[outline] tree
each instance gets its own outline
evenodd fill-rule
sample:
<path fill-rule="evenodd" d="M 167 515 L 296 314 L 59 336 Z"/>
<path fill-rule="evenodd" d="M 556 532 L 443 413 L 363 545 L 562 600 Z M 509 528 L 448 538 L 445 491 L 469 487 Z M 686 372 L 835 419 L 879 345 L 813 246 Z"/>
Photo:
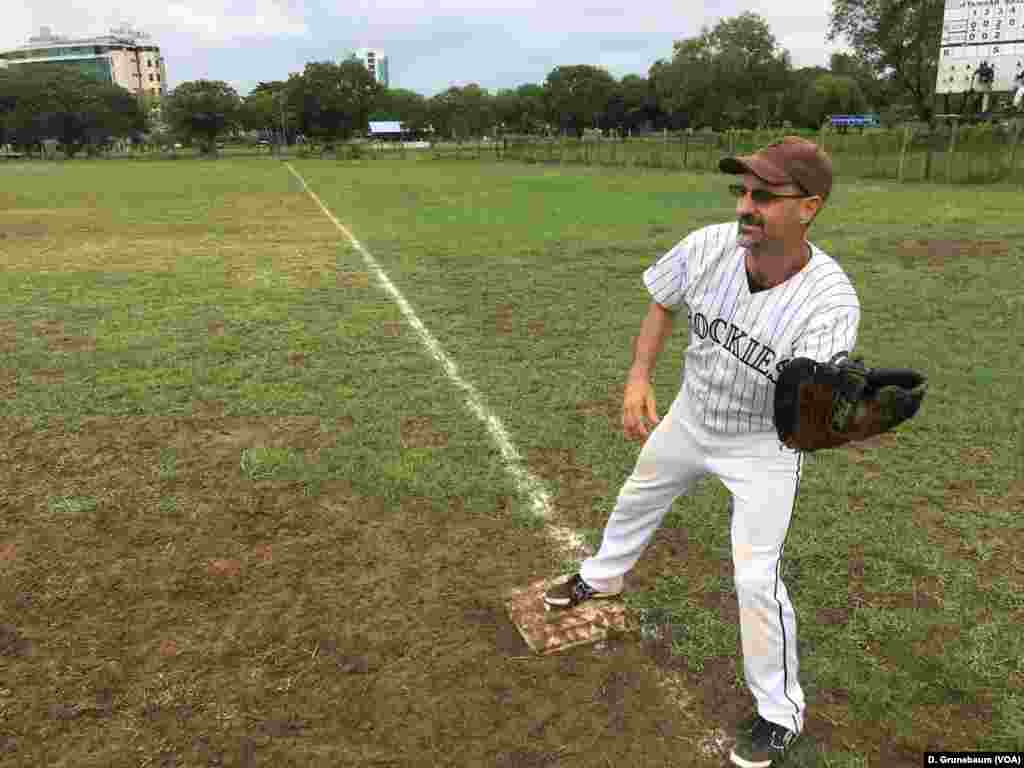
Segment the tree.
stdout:
<path fill-rule="evenodd" d="M 286 143 L 289 129 L 297 125 L 296 116 L 289 106 L 287 81 L 260 81 L 247 96 L 243 98 L 239 115 L 239 123 L 243 129 L 257 132 L 262 136 Z"/>
<path fill-rule="evenodd" d="M 85 147 L 90 152 L 110 139 L 141 133 L 145 127 L 145 115 L 138 100 L 121 87 L 103 82 L 61 65 L 47 67 L 17 68 L 4 72 L 0 78 L 0 126 L 4 141 L 31 145 L 51 137 L 60 141 L 66 154 L 71 158 Z"/>
<path fill-rule="evenodd" d="M 562 129 L 573 132 L 577 137 L 582 137 L 584 129 L 594 126 L 596 118 L 604 113 L 615 88 L 615 80 L 605 69 L 588 65 L 557 66 L 548 74 L 544 86 L 547 104 Z"/>
<path fill-rule="evenodd" d="M 650 68 L 649 75 L 660 109 L 668 115 L 685 114 L 690 124 L 709 125 L 717 121 L 713 85 L 713 57 L 706 30 L 700 37 L 676 41 L 673 45 L 673 56 L 671 61 L 658 60 Z"/>
<path fill-rule="evenodd" d="M 239 123 L 243 129 L 257 132 L 262 136 L 277 142 L 287 142 L 287 135 L 297 124 L 296 114 L 289 106 L 287 91 L 283 87 L 272 90 L 255 88 L 242 102 L 239 113 Z"/>
<path fill-rule="evenodd" d="M 544 88 L 537 84 L 523 84 L 514 89 L 500 89 L 492 99 L 493 112 L 495 121 L 506 132 L 518 134 L 540 134 L 545 132 L 549 122 L 548 110 L 546 105 Z"/>
<path fill-rule="evenodd" d="M 882 111 L 894 97 L 891 77 L 880 77 L 869 63 L 860 59 L 855 55 L 843 53 L 833 53 L 830 57 L 829 71 L 834 75 L 851 78 L 856 82 L 866 101 L 866 109 L 875 112 Z"/>
<path fill-rule="evenodd" d="M 255 90 L 242 100 L 239 112 L 239 123 L 245 130 L 252 131 L 276 133 L 281 130 L 281 122 L 280 98 L 276 93 L 265 91 L 259 92 Z"/>
<path fill-rule="evenodd" d="M 17 99 L 13 82 L 12 74 L 9 69 L 0 69 L 0 145 L 11 143 L 14 135 L 13 128 L 11 124 L 13 114 L 17 104 Z"/>
<path fill-rule="evenodd" d="M 320 138 L 330 145 L 339 139 L 349 139 L 354 133 L 366 131 L 369 114 L 381 88 L 361 62 L 354 57 L 337 64 L 330 62 L 315 62 L 306 64 L 303 73 L 290 75 L 287 85 L 288 102 L 295 111 L 299 126 L 303 133 Z"/>
<path fill-rule="evenodd" d="M 612 90 L 607 99 L 604 109 L 596 116 L 595 121 L 598 127 L 604 131 L 614 131 L 623 132 L 626 116 L 625 92 L 621 82 L 615 81 L 612 86 Z"/>
<path fill-rule="evenodd" d="M 97 82 L 93 82 L 81 90 L 81 105 L 82 109 L 80 113 L 81 144 L 90 155 L 102 144 L 115 137 L 125 137 L 142 134 L 146 128 L 147 118 L 146 109 L 139 99 L 120 86 Z M 74 144 L 74 140 L 65 134 L 65 148 Z"/>
<path fill-rule="evenodd" d="M 715 26 L 710 35 L 710 42 L 717 85 L 724 88 L 725 101 L 723 112 L 732 126 L 757 127 L 778 119 L 779 95 L 786 89 L 788 73 L 791 69 L 788 53 L 780 48 L 766 21 L 758 14 L 746 12 L 737 17 L 724 19 Z"/>
<path fill-rule="evenodd" d="M 461 95 L 463 123 L 468 130 L 469 135 L 479 137 L 491 133 L 495 124 L 493 98 L 487 89 L 481 88 L 477 83 L 470 83 L 462 88 Z"/>
<path fill-rule="evenodd" d="M 54 121 L 62 109 L 55 97 L 52 81 L 56 72 L 35 68 L 24 68 L 19 67 L 0 71 L 0 123 L 5 141 L 22 146 L 36 145 L 44 139 L 54 137 Z"/>
<path fill-rule="evenodd" d="M 519 126 L 522 115 L 522 103 L 516 89 L 499 89 L 494 95 L 492 102 L 494 117 L 496 124 L 502 132 L 521 133 L 528 132 L 521 130 Z"/>
<path fill-rule="evenodd" d="M 859 60 L 870 66 L 878 76 L 891 78 L 911 100 L 920 119 L 931 121 L 944 7 L 944 0 L 834 0 L 827 39 L 832 42 L 842 37 L 850 44 Z"/>
<path fill-rule="evenodd" d="M 496 122 L 493 100 L 488 91 L 474 83 L 462 87 L 452 86 L 445 91 L 434 96 L 429 103 L 430 119 L 439 135 L 460 138 L 485 135 L 492 129 Z"/>
<path fill-rule="evenodd" d="M 779 121 L 791 69 L 788 53 L 779 47 L 765 20 L 755 13 L 747 12 L 737 17 L 723 19 L 711 30 L 704 28 L 700 36 L 674 42 L 672 61 L 658 60 L 649 72 L 661 107 L 668 114 L 685 113 L 691 122 L 717 128 L 742 126 L 753 127 Z"/>
<path fill-rule="evenodd" d="M 234 88 L 222 81 L 197 80 L 182 83 L 170 93 L 163 107 L 163 117 L 174 131 L 187 139 L 198 139 L 202 154 L 216 154 L 216 143 L 218 138 L 239 122 L 242 101 Z"/>
<path fill-rule="evenodd" d="M 369 119 L 376 121 L 398 121 L 402 123 L 404 129 L 413 132 L 421 132 L 430 125 L 427 100 L 423 95 L 413 91 L 404 89 L 382 89 L 375 99 Z"/>
<path fill-rule="evenodd" d="M 287 85 L 287 81 L 259 81 L 257 85 L 249 95 L 267 93 L 278 93 L 286 90 Z"/>
<path fill-rule="evenodd" d="M 526 133 L 545 133 L 549 130 L 550 120 L 550 113 L 543 85 L 530 83 L 520 85 L 516 90 L 520 109 L 518 126 L 520 131 Z"/>
<path fill-rule="evenodd" d="M 780 122 L 789 122 L 796 126 L 804 128 L 820 128 L 820 118 L 809 118 L 806 111 L 807 101 L 817 79 L 830 74 L 830 70 L 820 67 L 806 67 L 794 70 L 789 73 L 789 85 L 783 94 L 780 107 Z"/>
<path fill-rule="evenodd" d="M 430 122 L 434 126 L 437 136 L 448 138 L 458 138 L 456 117 L 459 107 L 460 89 L 456 86 L 451 86 L 446 90 L 431 97 L 428 102 L 428 111 Z"/>
<path fill-rule="evenodd" d="M 623 129 L 632 130 L 649 125 L 653 126 L 660 116 L 654 84 L 650 79 L 631 74 L 623 77 L 620 84 L 624 110 L 624 116 Z"/>
<path fill-rule="evenodd" d="M 810 88 L 806 91 L 801 109 L 803 125 L 815 127 L 820 126 L 827 116 L 834 114 L 860 114 L 866 110 L 867 103 L 855 79 L 847 76 L 838 76 L 831 74 L 824 74 L 815 79 Z"/>

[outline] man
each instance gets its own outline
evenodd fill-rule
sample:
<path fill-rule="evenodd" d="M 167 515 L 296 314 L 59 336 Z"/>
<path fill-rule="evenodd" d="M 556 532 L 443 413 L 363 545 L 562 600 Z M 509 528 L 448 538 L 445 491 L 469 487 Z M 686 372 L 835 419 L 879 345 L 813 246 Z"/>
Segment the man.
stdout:
<path fill-rule="evenodd" d="M 832 258 L 806 240 L 806 231 L 828 198 L 832 182 L 831 159 L 813 143 L 793 136 L 746 156 L 723 158 L 719 169 L 738 178 L 729 190 L 737 197 L 737 222 L 708 226 L 690 234 L 644 272 L 643 279 L 653 300 L 642 324 L 624 394 L 623 430 L 627 439 L 646 439 L 633 471 L 621 489 L 596 555 L 584 561 L 579 572 L 544 594 L 546 604 L 569 609 L 586 600 L 612 597 L 622 592 L 624 575 L 634 566 L 674 500 L 705 474 L 717 476 L 732 494 L 731 540 L 746 682 L 756 702 L 756 714 L 739 732 L 730 760 L 742 768 L 763 768 L 778 760 L 803 728 L 805 700 L 799 683 L 795 615 L 779 569 L 799 485 L 802 455 L 780 444 L 771 418 L 775 383 L 786 362 L 799 356 L 827 362 L 835 353 L 854 349 L 860 316 L 859 300 L 849 278 Z M 678 310 L 685 304 L 691 332 L 681 388 L 665 418 L 659 420 L 650 375 Z"/>

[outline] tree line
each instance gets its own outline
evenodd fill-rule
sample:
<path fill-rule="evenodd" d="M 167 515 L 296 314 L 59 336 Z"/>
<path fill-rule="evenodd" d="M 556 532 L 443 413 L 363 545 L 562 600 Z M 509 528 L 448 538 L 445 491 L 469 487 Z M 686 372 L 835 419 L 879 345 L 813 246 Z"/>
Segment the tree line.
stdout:
<path fill-rule="evenodd" d="M 147 105 L 119 86 L 101 82 L 65 67 L 33 67 L 0 69 L 0 145 L 34 146 L 49 138 L 59 141 L 67 155 L 72 156 L 85 149 L 91 153 L 114 138 L 142 135 L 147 127 Z"/>
<path fill-rule="evenodd" d="M 617 79 L 600 66 L 565 65 L 552 68 L 543 82 L 490 91 L 475 83 L 451 87 L 430 97 L 405 89 L 380 89 L 355 77 L 358 61 L 340 65 L 312 64 L 286 81 L 261 82 L 239 105 L 240 123 L 250 129 L 276 132 L 293 130 L 329 143 L 350 137 L 356 125 L 365 127 L 367 120 L 399 120 L 410 133 L 453 139 L 505 133 L 583 135 L 588 128 L 623 134 L 638 130 L 783 127 L 816 128 L 831 114 L 874 112 L 883 114 L 890 123 L 909 118 L 930 119 L 943 0 L 908 0 L 931 6 L 928 14 L 913 17 L 934 32 L 913 45 L 894 35 L 888 47 L 903 46 L 902 51 L 889 51 L 877 30 L 881 23 L 868 13 L 854 18 L 852 8 L 892 4 L 891 18 L 899 17 L 898 3 L 881 0 L 833 0 L 832 37 L 850 37 L 859 32 L 853 54 L 832 54 L 828 67 L 794 68 L 763 17 L 751 12 L 724 19 L 696 36 L 675 42 L 671 58 L 656 61 L 645 76 L 632 74 Z M 319 103 L 343 99 L 354 121 L 344 126 L 329 118 L 334 113 Z M 347 65 L 353 69 L 347 77 L 341 73 Z M 319 87 L 340 80 L 336 88 Z"/>
<path fill-rule="evenodd" d="M 180 84 L 158 105 L 139 101 L 117 86 L 98 83 L 67 70 L 11 67 L 0 71 L 0 143 L 33 144 L 48 136 L 59 139 L 69 153 L 92 148 L 117 136 L 163 143 L 175 141 L 193 142 L 210 152 L 224 135 L 249 130 L 276 142 L 302 136 L 328 145 L 363 134 L 370 120 L 399 120 L 408 133 L 451 139 L 503 134 L 566 134 L 580 136 L 590 129 L 623 134 L 637 130 L 780 127 L 817 128 L 829 114 L 875 112 L 893 122 L 906 118 L 931 119 L 934 109 L 934 86 L 944 0 L 833 0 L 828 39 L 849 41 L 853 53 L 832 55 L 828 67 L 793 68 L 788 52 L 779 45 L 764 18 L 751 12 L 724 19 L 693 37 L 675 41 L 671 57 L 653 62 L 645 76 L 633 74 L 617 79 L 600 66 L 580 65 L 555 66 L 542 82 L 491 91 L 474 84 L 451 87 L 428 98 L 411 90 L 382 88 L 356 58 L 335 62 L 312 62 L 285 80 L 262 82 L 244 97 L 224 81 L 200 80 Z"/>

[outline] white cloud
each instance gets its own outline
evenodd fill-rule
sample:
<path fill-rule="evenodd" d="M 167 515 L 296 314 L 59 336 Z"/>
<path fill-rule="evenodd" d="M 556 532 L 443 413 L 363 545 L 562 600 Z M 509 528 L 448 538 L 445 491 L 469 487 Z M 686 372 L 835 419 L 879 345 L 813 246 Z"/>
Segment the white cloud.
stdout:
<path fill-rule="evenodd" d="M 307 36 L 310 30 L 301 15 L 282 8 L 279 4 L 265 1 L 248 4 L 244 14 L 234 14 L 227 8 L 215 9 L 219 12 L 211 13 L 207 3 L 201 6 L 198 12 L 195 7 L 176 3 L 167 5 L 165 12 L 179 32 L 192 32 L 199 42 L 207 44 L 221 44 L 243 39 Z M 160 21 L 154 19 L 158 27 Z"/>
<path fill-rule="evenodd" d="M 392 84 L 429 93 L 439 92 L 452 83 L 478 82 L 490 88 L 515 86 L 524 82 L 541 82 L 554 65 L 588 63 L 607 66 L 617 77 L 628 73 L 645 74 L 654 61 L 672 56 L 672 41 L 697 35 L 703 27 L 750 10 L 763 15 L 781 45 L 790 52 L 794 66 L 827 65 L 829 53 L 841 47 L 824 42 L 831 0 L 710 0 L 702 5 L 682 0 L 646 0 L 640 3 L 611 0 L 370 0 L 144 0 L 121 4 L 119 0 L 96 0 L 68 3 L 64 0 L 30 0 L 5 8 L 0 47 L 17 47 L 46 24 L 58 35 L 98 34 L 125 23 L 149 33 L 167 57 L 170 85 L 199 77 L 227 80 L 246 92 L 257 80 L 282 79 L 308 62 L 340 58 L 347 52 L 362 46 L 380 47 L 390 56 Z"/>
<path fill-rule="evenodd" d="M 113 0 L 100 0 L 70 7 L 56 0 L 37 0 L 11 15 L 5 10 L 5 24 L 0 36 L 0 47 L 11 47 L 25 43 L 30 35 L 38 34 L 40 26 L 49 26 L 55 34 L 69 36 L 103 34 L 115 27 L 125 24 L 150 34 L 161 44 L 163 39 L 170 39 L 189 47 L 220 46 L 243 40 L 304 37 L 311 33 L 306 21 L 307 11 L 303 2 L 281 2 L 277 0 L 249 0 L 237 4 L 229 0 L 181 0 L 167 4 L 143 1 L 124 8 Z"/>

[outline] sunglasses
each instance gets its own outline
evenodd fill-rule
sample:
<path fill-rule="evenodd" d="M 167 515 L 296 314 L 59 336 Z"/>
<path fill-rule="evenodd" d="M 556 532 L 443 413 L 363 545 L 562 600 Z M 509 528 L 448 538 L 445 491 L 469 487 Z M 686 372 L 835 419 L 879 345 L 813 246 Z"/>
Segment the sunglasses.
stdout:
<path fill-rule="evenodd" d="M 749 191 L 752 200 L 755 204 L 762 205 L 770 204 L 777 200 L 786 198 L 797 199 L 811 197 L 811 195 L 801 194 L 779 194 L 763 189 L 749 189 L 741 184 L 733 184 L 728 187 L 729 192 L 736 198 L 744 198 Z"/>

